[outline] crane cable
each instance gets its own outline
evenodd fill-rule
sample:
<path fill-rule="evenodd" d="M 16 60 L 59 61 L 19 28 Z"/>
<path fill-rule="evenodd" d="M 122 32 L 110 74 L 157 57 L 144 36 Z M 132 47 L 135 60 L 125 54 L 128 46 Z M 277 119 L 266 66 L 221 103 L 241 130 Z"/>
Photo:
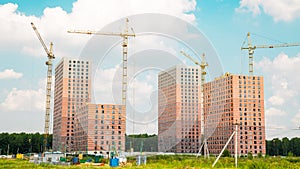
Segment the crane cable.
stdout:
<path fill-rule="evenodd" d="M 271 38 L 266 36 L 255 33 L 251 33 L 251 34 L 262 38 L 276 42 L 278 42 L 283 44 L 287 44 L 289 43 L 285 42 Z"/>

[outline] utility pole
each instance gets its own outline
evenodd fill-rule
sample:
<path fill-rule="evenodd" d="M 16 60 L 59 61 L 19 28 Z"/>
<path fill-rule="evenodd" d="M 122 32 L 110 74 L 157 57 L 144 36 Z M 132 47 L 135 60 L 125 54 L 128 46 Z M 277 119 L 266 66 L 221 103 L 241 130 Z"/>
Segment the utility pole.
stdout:
<path fill-rule="evenodd" d="M 9 155 L 9 148 L 10 148 L 8 143 L 7 155 Z"/>
<path fill-rule="evenodd" d="M 212 166 L 213 168 L 218 161 L 221 156 L 228 145 L 232 139 L 235 134 L 235 166 L 237 169 L 237 156 L 238 144 L 237 139 L 238 141 L 238 124 L 237 122 L 233 124 L 235 127 L 235 129 L 230 137 L 221 151 L 217 158 L 214 162 Z"/>
<path fill-rule="evenodd" d="M 142 139 L 140 150 L 140 154 L 142 155 L 144 142 L 143 141 Z"/>
<path fill-rule="evenodd" d="M 233 125 L 235 125 L 235 166 L 237 169 L 238 165 L 237 161 L 238 155 L 238 123 L 237 122 Z"/>
<path fill-rule="evenodd" d="M 130 140 L 130 154 L 134 153 L 133 152 L 132 143 L 131 138 Z"/>
<path fill-rule="evenodd" d="M 32 151 L 32 148 L 31 139 L 27 140 L 29 141 L 30 147 L 29 153 L 33 152 Z"/>

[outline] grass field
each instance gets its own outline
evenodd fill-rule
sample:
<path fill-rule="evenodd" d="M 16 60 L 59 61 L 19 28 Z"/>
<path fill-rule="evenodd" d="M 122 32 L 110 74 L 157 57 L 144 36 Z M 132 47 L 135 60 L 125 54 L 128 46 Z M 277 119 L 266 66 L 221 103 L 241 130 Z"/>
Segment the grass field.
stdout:
<path fill-rule="evenodd" d="M 187 169 L 202 168 L 211 168 L 213 162 L 214 162 L 215 158 L 206 159 L 200 158 L 196 158 L 195 156 L 170 155 L 166 156 L 153 156 L 147 158 L 147 165 L 137 166 L 135 164 L 135 160 L 128 158 L 129 163 L 124 167 L 117 167 L 120 168 L 147 168 L 152 169 L 175 168 Z M 239 168 L 250 169 L 295 169 L 300 168 L 300 158 L 294 157 L 285 158 L 275 157 L 270 157 L 266 158 L 255 158 L 252 160 L 245 158 L 238 158 L 238 164 Z M 103 167 L 91 166 L 84 165 L 70 166 L 64 166 L 45 164 L 39 164 L 41 165 L 30 163 L 26 160 L 6 159 L 0 159 L 0 168 L 9 168 L 32 169 L 45 169 L 45 168 L 49 169 L 54 168 L 65 169 L 69 168 L 72 169 L 93 168 L 91 169 L 100 168 L 112 168 L 108 166 Z M 215 168 L 234 168 L 234 158 L 230 158 L 221 158 L 219 162 L 216 164 Z"/>

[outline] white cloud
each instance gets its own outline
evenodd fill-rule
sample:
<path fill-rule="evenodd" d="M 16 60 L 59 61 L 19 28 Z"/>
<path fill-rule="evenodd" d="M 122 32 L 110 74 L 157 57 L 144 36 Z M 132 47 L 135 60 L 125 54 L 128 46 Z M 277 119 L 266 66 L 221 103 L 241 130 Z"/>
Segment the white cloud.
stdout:
<path fill-rule="evenodd" d="M 116 69 L 117 71 L 118 67 L 117 65 L 116 67 L 107 69 L 99 69 L 96 73 L 94 79 L 93 87 L 94 91 L 95 101 L 97 103 L 115 103 L 114 97 L 112 92 L 113 90 L 113 82 L 114 76 L 118 76 L 116 74 Z M 121 82 L 120 85 L 121 87 Z"/>
<path fill-rule="evenodd" d="M 279 21 L 283 21 L 288 22 L 300 18 L 300 1 L 298 0 L 241 0 L 239 8 L 236 9 L 237 12 L 249 12 L 253 13 L 254 16 L 261 14 L 262 9 L 264 13 L 273 17 L 274 21 L 278 22 Z"/>
<path fill-rule="evenodd" d="M 266 105 L 265 111 L 266 123 L 266 130 L 270 130 L 267 135 L 268 138 L 286 136 L 290 137 L 294 137 L 296 133 L 292 131 L 300 120 L 299 105 L 300 78 L 298 75 L 300 71 L 300 53 L 296 56 L 289 56 L 284 53 L 281 53 L 273 59 L 268 59 L 273 57 L 264 58 L 256 64 L 256 69 L 261 72 L 264 76 L 265 90 L 265 97 L 269 98 L 265 101 Z M 275 130 L 268 126 L 284 126 L 286 129 Z"/>
<path fill-rule="evenodd" d="M 163 0 L 165 1 L 157 0 L 148 1 L 146 0 L 112 0 L 108 1 L 102 0 L 77 0 L 73 5 L 72 11 L 69 14 L 60 7 L 50 8 L 45 8 L 42 16 L 38 17 L 34 16 L 27 16 L 23 13 L 18 12 L 18 5 L 11 3 L 0 5 L 0 23 L 1 21 L 0 34 L 1 38 L 0 45 L 0 51 L 14 51 L 28 56 L 45 57 L 47 56 L 29 23 L 34 22 L 45 43 L 48 47 L 50 42 L 54 43 L 53 50 L 56 57 L 78 57 L 81 51 L 91 37 L 89 36 L 84 36 L 68 34 L 67 30 L 73 29 L 92 30 L 98 30 L 110 23 L 124 17 L 137 14 L 152 13 L 157 13 L 170 15 L 178 17 L 192 24 L 195 20 L 195 16 L 192 12 L 196 10 L 196 0 Z M 4 100 L 0 105 L 2 112 L 9 112 L 18 111 L 22 112 L 35 111 L 44 111 L 44 102 L 45 98 L 44 91 L 44 86 L 39 86 L 38 90 L 22 90 L 16 88 L 10 91 Z M 112 89 L 112 83 L 117 67 L 110 69 L 106 69 L 99 73 L 95 79 L 94 87 L 97 102 L 113 102 L 113 97 L 111 93 Z M 162 38 L 145 37 L 136 40 L 137 48 L 143 45 L 153 49 L 159 49 L 174 53 L 175 50 L 163 43 L 159 43 Z M 135 84 L 141 88 L 136 91 L 136 95 L 148 97 L 154 87 L 146 81 L 139 81 Z M 121 31 L 122 27 L 115 29 Z M 149 126 L 157 126 L 151 123 Z M 151 80 L 151 77 L 146 78 Z M 138 104 L 143 106 L 143 103 Z M 141 101 L 142 99 L 136 100 Z"/>
<path fill-rule="evenodd" d="M 268 101 L 273 105 L 282 105 L 284 103 L 284 99 L 279 96 L 273 96 L 269 98 Z"/>
<path fill-rule="evenodd" d="M 44 90 L 40 89 L 36 90 L 19 90 L 15 88 L 13 88 L 9 93 L 5 99 L 0 105 L 2 112 L 10 112 L 14 111 L 27 112 L 41 111 L 44 110 L 45 100 L 45 94 Z"/>
<path fill-rule="evenodd" d="M 300 125 L 300 108 L 298 111 L 294 116 L 292 120 L 292 122 L 295 126 L 299 127 Z"/>
<path fill-rule="evenodd" d="M 93 85 L 95 97 L 95 101 L 99 103 L 115 103 L 119 101 L 121 97 L 119 98 L 114 98 L 122 95 L 115 93 L 121 93 L 121 74 L 117 73 L 117 71 L 119 68 L 117 65 L 116 67 L 107 69 L 99 69 L 95 76 L 95 80 Z M 136 78 L 131 75 L 128 76 L 129 80 L 128 85 L 127 96 L 129 103 L 135 105 L 137 111 L 143 112 L 151 108 L 151 104 L 150 97 L 152 93 L 153 93 L 155 89 L 154 84 L 157 80 L 155 80 L 156 74 L 148 74 L 145 78 L 140 80 L 136 79 L 130 79 L 132 78 Z"/>
<path fill-rule="evenodd" d="M 300 77 L 298 76 L 298 72 L 300 72 L 300 66 L 299 68 L 300 60 L 300 55 L 299 55 L 295 57 L 290 57 L 284 53 L 280 53 L 277 57 L 275 57 L 273 61 L 268 58 L 263 58 L 257 65 L 257 69 L 262 71 L 265 75 L 267 81 L 269 80 L 271 83 L 272 96 L 267 100 L 273 105 L 283 105 L 284 103 L 288 103 L 288 101 L 297 99 L 300 88 L 299 83 L 300 85 Z"/>
<path fill-rule="evenodd" d="M 22 73 L 18 73 L 16 72 L 12 69 L 5 69 L 4 71 L 0 72 L 0 79 L 17 79 L 22 77 L 23 75 Z"/>
<path fill-rule="evenodd" d="M 240 3 L 240 7 L 235 10 L 238 12 L 252 12 L 254 16 L 255 16 L 261 13 L 260 8 L 260 0 L 241 0 Z"/>
<path fill-rule="evenodd" d="M 33 21 L 48 47 L 51 40 L 54 44 L 54 54 L 59 57 L 71 57 L 78 56 L 81 50 L 89 39 L 89 36 L 83 36 L 68 34 L 67 30 L 71 29 L 98 30 L 110 23 L 123 17 L 131 15 L 147 13 L 157 13 L 166 14 L 179 17 L 189 22 L 193 22 L 195 18 L 194 14 L 190 13 L 194 11 L 196 6 L 196 0 L 179 0 L 175 1 L 171 0 L 166 0 L 162 1 L 158 0 L 149 1 L 145 0 L 113 0 L 109 1 L 89 0 L 79 0 L 73 4 L 72 12 L 68 13 L 60 7 L 50 8 L 46 8 L 41 17 L 27 16 L 17 11 L 19 6 L 11 3 L 0 5 L 0 23 L 1 21 L 0 34 L 1 38 L 0 45 L 1 46 L 0 50 L 13 50 L 22 52 L 28 55 L 43 57 L 45 57 L 45 53 L 42 48 L 30 24 Z"/>
<path fill-rule="evenodd" d="M 3 118 L 0 118 L 0 127 L 3 132 L 43 132 L 45 113 L 45 99 L 46 95 L 45 94 L 46 78 L 37 81 L 37 90 L 31 89 L 20 89 L 14 88 L 9 91 L 5 91 L 4 99 L 0 104 L 0 116 Z M 53 111 L 53 89 L 54 84 L 52 82 L 52 89 L 51 112 Z M 50 126 L 50 132 L 52 127 Z M 52 120 L 52 117 L 49 119 Z M 50 115 L 52 116 L 52 113 Z"/>
<path fill-rule="evenodd" d="M 137 53 L 145 50 L 149 50 L 153 49 L 167 52 L 172 54 L 175 55 L 178 53 L 177 49 L 173 47 L 178 45 L 178 42 L 177 42 L 161 36 L 145 36 L 143 37 L 136 37 L 135 40 L 133 48 L 134 48 L 134 52 L 132 49 L 132 54 L 133 52 Z"/>
<path fill-rule="evenodd" d="M 154 91 L 154 86 L 144 81 L 140 81 L 135 79 L 129 85 L 128 96 L 129 102 L 135 106 L 137 112 L 142 112 L 149 111 L 151 108 L 151 102 L 150 97 L 151 95 Z"/>
<path fill-rule="evenodd" d="M 138 72 L 139 76 L 137 77 L 133 75 L 132 69 L 131 68 L 128 75 L 127 106 L 127 132 L 131 133 L 133 130 L 133 124 L 135 127 L 135 133 L 157 133 L 157 95 L 155 85 L 157 82 L 157 74 L 155 74 L 155 71 L 147 72 L 149 71 L 142 72 Z M 121 102 L 121 77 L 120 70 L 118 66 L 112 68 L 106 69 L 99 69 L 95 76 L 94 88 L 95 100 L 96 103 L 115 103 Z"/>
<path fill-rule="evenodd" d="M 265 111 L 265 112 L 267 116 L 282 116 L 288 114 L 284 111 L 273 107 L 270 108 Z"/>

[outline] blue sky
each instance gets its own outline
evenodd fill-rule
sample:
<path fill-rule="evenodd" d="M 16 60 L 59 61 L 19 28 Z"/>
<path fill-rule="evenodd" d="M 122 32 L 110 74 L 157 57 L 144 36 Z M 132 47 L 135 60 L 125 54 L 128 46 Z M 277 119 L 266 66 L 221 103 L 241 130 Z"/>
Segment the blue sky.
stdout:
<path fill-rule="evenodd" d="M 19 11 L 28 15 L 42 16 L 44 9 L 48 7 L 49 8 L 51 8 L 59 6 L 63 9 L 69 13 L 71 12 L 72 8 L 72 3 L 76 1 L 72 0 L 45 0 L 41 1 L 37 0 L 28 1 L 20 0 L 2 0 L 1 3 L 1 4 L 12 3 L 18 4 L 18 11 Z"/>
<path fill-rule="evenodd" d="M 0 109 L 0 132 L 16 132 L 25 131 L 30 132 L 43 131 L 44 107 L 44 95 L 46 68 L 44 64 L 46 56 L 30 26 L 31 20 L 35 23 L 47 46 L 52 40 L 54 44 L 54 52 L 57 57 L 55 64 L 64 56 L 77 58 L 84 48 L 84 44 L 89 40 L 89 36 L 68 35 L 65 31 L 74 28 L 99 30 L 104 26 L 122 17 L 144 13 L 160 13 L 175 16 L 192 23 L 208 38 L 215 48 L 223 66 L 223 70 L 227 72 L 248 74 L 248 62 L 247 51 L 240 51 L 241 45 L 245 38 L 248 31 L 253 33 L 252 40 L 254 44 L 277 44 L 281 42 L 291 43 L 300 41 L 300 12 L 299 8 L 300 2 L 280 0 L 265 0 L 264 2 L 247 0 L 200 0 L 194 1 L 188 0 L 162 1 L 156 0 L 152 1 L 120 0 L 105 1 L 89 0 L 55 0 L 35 1 L 3 0 L 0 3 L 0 17 L 1 25 L 0 32 L 1 36 L 0 57 Z M 256 49 L 255 54 L 255 74 L 265 76 L 265 103 L 267 131 L 267 137 L 273 137 L 294 136 L 298 134 L 289 130 L 300 126 L 299 78 L 298 74 L 300 61 L 299 47 L 291 47 L 287 48 L 267 49 Z M 156 87 L 145 81 L 141 87 Z M 115 72 L 113 65 L 108 69 L 102 72 Z M 140 44 L 136 44 L 137 49 Z"/>

